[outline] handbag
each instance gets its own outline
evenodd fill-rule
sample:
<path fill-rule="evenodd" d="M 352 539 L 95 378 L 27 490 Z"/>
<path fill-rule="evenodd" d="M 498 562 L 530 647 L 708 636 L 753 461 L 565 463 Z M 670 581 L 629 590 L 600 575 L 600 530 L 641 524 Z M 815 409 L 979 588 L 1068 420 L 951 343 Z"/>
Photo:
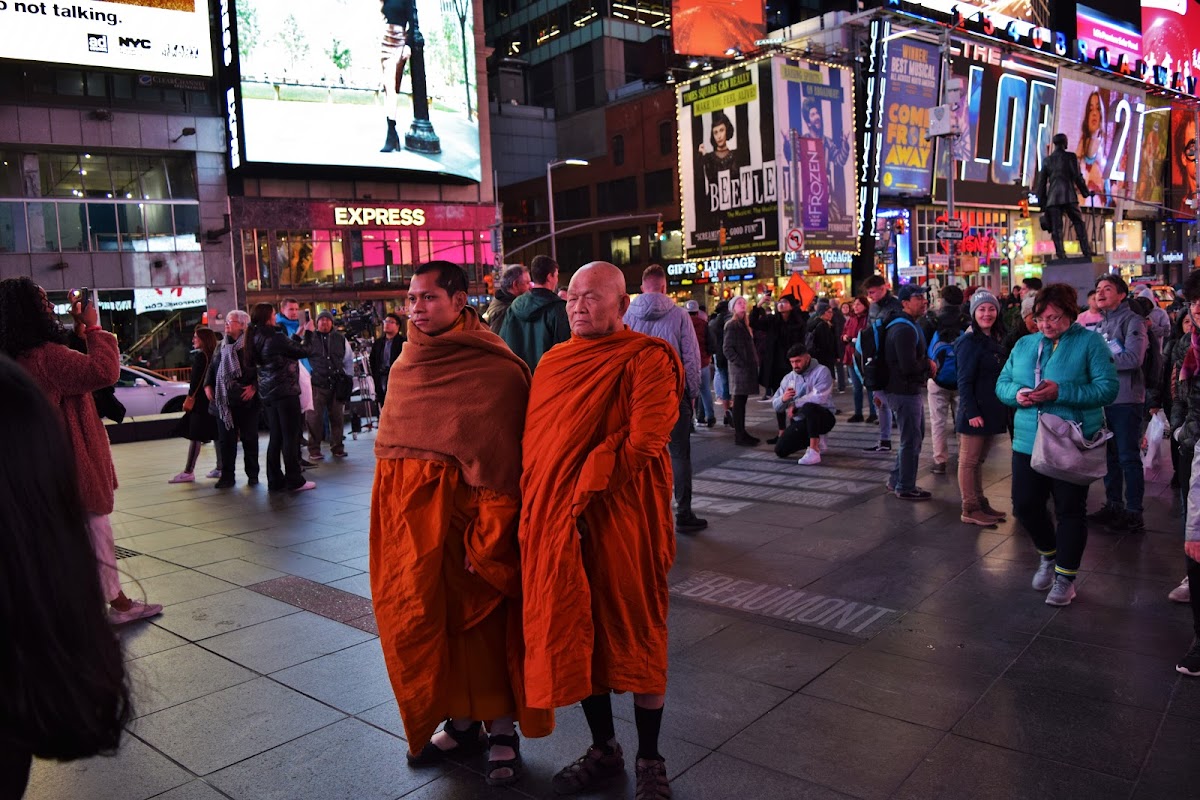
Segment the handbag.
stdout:
<path fill-rule="evenodd" d="M 334 373 L 333 380 L 333 390 L 336 401 L 342 403 L 346 403 L 350 401 L 353 391 L 353 379 L 348 375 L 342 372 Z"/>
<path fill-rule="evenodd" d="M 1084 436 L 1081 423 L 1063 418 L 1057 415 L 1039 411 L 1031 462 L 1031 466 L 1034 471 L 1045 476 L 1078 485 L 1086 486 L 1107 474 L 1107 442 L 1114 434 L 1104 426 L 1090 439 Z M 1035 374 L 1035 387 L 1041 383 L 1041 358 L 1045 339 L 1039 343 Z"/>
<path fill-rule="evenodd" d="M 195 405 L 196 400 L 196 396 L 206 383 L 208 374 L 212 359 L 206 355 L 206 364 L 203 376 L 201 380 L 194 391 L 185 398 L 182 404 L 182 408 L 185 413 L 191 412 Z"/>

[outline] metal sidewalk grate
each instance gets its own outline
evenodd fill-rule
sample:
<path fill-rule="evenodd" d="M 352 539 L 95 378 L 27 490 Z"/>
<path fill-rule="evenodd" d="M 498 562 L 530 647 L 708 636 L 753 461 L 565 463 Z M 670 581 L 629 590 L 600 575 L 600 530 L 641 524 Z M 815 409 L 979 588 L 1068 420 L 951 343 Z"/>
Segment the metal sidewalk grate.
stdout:
<path fill-rule="evenodd" d="M 142 553 L 118 546 L 115 548 L 116 556 L 117 560 L 143 555 Z"/>

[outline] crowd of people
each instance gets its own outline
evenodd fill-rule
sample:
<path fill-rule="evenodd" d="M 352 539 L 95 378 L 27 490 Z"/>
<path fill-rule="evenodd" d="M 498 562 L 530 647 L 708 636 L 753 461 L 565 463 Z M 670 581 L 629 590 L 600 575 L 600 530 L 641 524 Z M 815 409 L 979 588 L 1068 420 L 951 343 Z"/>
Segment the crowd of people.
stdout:
<path fill-rule="evenodd" d="M 666 689 L 667 580 L 678 535 L 707 527 L 692 509 L 691 435 L 698 428 L 715 428 L 720 409 L 738 447 L 758 446 L 745 421 L 750 397 L 771 403 L 776 419 L 773 451 L 808 468 L 822 463 L 839 411 L 834 395 L 853 389 L 853 412 L 845 423 L 880 426 L 872 452 L 895 456 L 886 488 L 902 501 L 929 501 L 933 494 L 917 484 L 927 416 L 933 432 L 933 476 L 949 470 L 949 436 L 957 435 L 962 523 L 991 528 L 1008 517 L 985 496 L 982 468 L 998 437 L 1012 438 L 1012 511 L 1038 554 L 1031 583 L 1053 607 L 1071 604 L 1090 526 L 1138 536 L 1145 531 L 1142 454 L 1148 421 L 1161 413 L 1169 419 L 1171 461 L 1185 514 L 1184 579 L 1168 599 L 1191 604 L 1198 638 L 1176 669 L 1200 677 L 1200 603 L 1189 587 L 1200 574 L 1200 326 L 1200 270 L 1183 283 L 1184 306 L 1166 311 L 1115 274 L 1104 274 L 1082 304 L 1074 287 L 1028 279 L 1011 294 L 947 285 L 931 313 L 927 287 L 870 277 L 847 303 L 778 298 L 773 312 L 741 295 L 708 309 L 671 300 L 661 266 L 644 270 L 639 297 L 630 301 L 621 269 L 601 261 L 582 266 L 561 289 L 558 263 L 541 255 L 528 266 L 507 267 L 483 319 L 468 303 L 466 272 L 447 261 L 417 267 L 408 293 L 408 336 L 398 315 L 389 315 L 368 359 L 381 406 L 370 522 L 370 574 L 377 624 L 415 769 L 440 764 L 451 754 L 487 753 L 486 783 L 503 787 L 521 778 L 520 736 L 550 735 L 556 708 L 581 702 L 592 739 L 584 754 L 553 777 L 559 793 L 585 792 L 625 771 L 625 756 L 615 732 L 611 693 L 634 695 L 636 796 L 648 800 L 672 796 L 658 741 Z M 63 330 L 41 288 L 26 278 L 0 281 L 0 375 L 6 380 L 6 436 L 43 436 L 50 453 L 74 453 L 74 470 L 64 474 L 49 456 L 22 470 L 0 468 L 5 493 L 44 501 L 18 504 L 16 561 L 0 560 L 6 587 L 0 605 L 22 664 L 38 664 L 38 676 L 15 667 L 10 646 L 0 671 L 17 693 L 0 727 L 5 749 L 0 780 L 23 787 L 33 755 L 74 759 L 115 747 L 131 711 L 112 626 L 159 614 L 161 606 L 131 599 L 120 589 L 111 524 L 117 478 L 93 393 L 114 383 L 120 362 L 116 343 L 87 302 L 73 305 L 74 329 Z M 191 389 L 178 432 L 190 441 L 185 468 L 171 483 L 193 482 L 201 443 L 217 440 L 216 487 L 233 487 L 238 443 L 248 484 L 259 483 L 258 420 L 268 421 L 266 479 L 271 492 L 315 489 L 302 472 L 325 456 L 345 457 L 343 409 L 353 368 L 351 348 L 327 312 L 310 321 L 293 299 L 227 314 L 223 339 L 205 327 L 195 331 Z M 1085 440 L 1106 436 L 1105 504 L 1088 514 L 1088 482 L 1038 464 L 1040 428 L 1048 416 L 1074 423 Z M 53 560 L 76 578 L 61 607 L 27 619 L 20 600 Z M 487 437 L 475 435 L 484 418 L 506 420 Z M 56 689 L 69 673 L 85 676 L 66 696 Z M 385 402 L 389 386 L 403 386 L 404 402 Z"/>

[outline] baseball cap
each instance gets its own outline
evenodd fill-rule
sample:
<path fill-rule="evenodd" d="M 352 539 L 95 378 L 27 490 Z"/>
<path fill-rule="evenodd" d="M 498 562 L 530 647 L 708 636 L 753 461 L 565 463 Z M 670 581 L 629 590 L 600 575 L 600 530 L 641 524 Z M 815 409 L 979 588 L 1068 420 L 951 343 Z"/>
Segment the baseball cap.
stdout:
<path fill-rule="evenodd" d="M 902 302 L 908 300 L 917 295 L 924 295 L 927 291 L 924 286 L 917 284 L 907 284 L 900 287 L 897 294 L 898 299 Z"/>

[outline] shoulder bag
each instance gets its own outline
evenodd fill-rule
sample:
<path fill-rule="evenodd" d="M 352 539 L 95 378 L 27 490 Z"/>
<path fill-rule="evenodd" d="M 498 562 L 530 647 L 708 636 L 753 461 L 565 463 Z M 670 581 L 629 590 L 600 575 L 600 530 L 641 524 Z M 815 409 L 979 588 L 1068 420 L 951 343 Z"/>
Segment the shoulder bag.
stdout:
<path fill-rule="evenodd" d="M 1081 423 L 1039 410 L 1031 464 L 1033 471 L 1051 478 L 1083 486 L 1087 486 L 1107 473 L 1107 460 L 1106 443 L 1114 434 L 1104 426 L 1090 439 L 1084 437 Z M 1044 340 L 1039 344 L 1035 369 L 1035 387 L 1041 383 L 1042 368 L 1041 363 Z"/>
<path fill-rule="evenodd" d="M 209 369 L 211 366 L 212 359 L 206 355 L 206 364 L 203 376 L 196 389 L 184 399 L 182 406 L 183 411 L 187 413 L 193 410 L 196 400 L 196 395 L 202 390 L 206 383 Z"/>

